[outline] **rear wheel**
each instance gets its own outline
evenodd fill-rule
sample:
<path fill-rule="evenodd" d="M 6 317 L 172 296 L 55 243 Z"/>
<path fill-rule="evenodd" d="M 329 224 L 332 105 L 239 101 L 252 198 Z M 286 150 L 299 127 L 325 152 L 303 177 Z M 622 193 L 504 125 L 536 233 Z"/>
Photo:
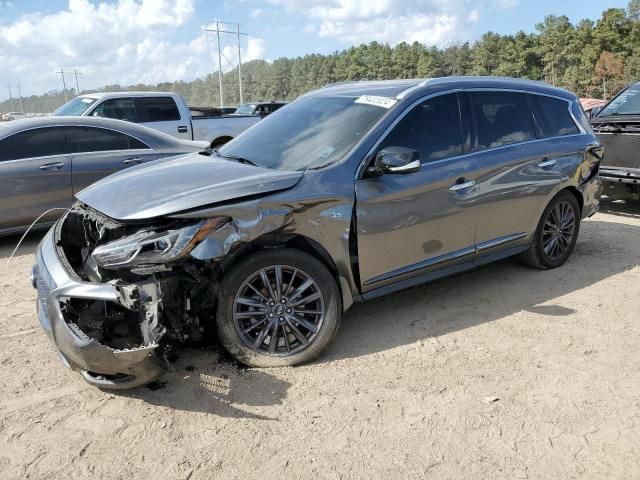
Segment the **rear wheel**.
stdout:
<path fill-rule="evenodd" d="M 290 366 L 308 362 L 317 357 L 336 335 L 341 321 L 341 302 L 336 282 L 324 265 L 309 255 L 294 249 L 279 249 L 253 253 L 233 268 L 224 278 L 218 301 L 217 327 L 219 337 L 224 346 L 236 359 L 247 365 L 261 367 Z"/>
<path fill-rule="evenodd" d="M 522 254 L 521 258 L 524 263 L 537 269 L 549 269 L 558 267 L 566 262 L 573 251 L 577 240 L 580 224 L 580 207 L 574 195 L 567 191 L 562 191 L 552 200 L 543 213 L 528 251 Z"/>

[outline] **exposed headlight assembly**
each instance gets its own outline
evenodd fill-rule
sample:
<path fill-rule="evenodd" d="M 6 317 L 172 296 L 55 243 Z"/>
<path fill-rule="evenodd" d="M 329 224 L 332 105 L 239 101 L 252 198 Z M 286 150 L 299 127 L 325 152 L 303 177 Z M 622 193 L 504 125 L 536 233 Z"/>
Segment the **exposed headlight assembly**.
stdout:
<path fill-rule="evenodd" d="M 98 247 L 93 251 L 92 256 L 99 266 L 106 269 L 118 269 L 135 266 L 162 265 L 177 260 L 186 255 L 211 232 L 228 221 L 229 217 L 215 217 L 196 224 L 177 229 L 162 231 L 142 230 L 132 235 L 107 243 Z"/>

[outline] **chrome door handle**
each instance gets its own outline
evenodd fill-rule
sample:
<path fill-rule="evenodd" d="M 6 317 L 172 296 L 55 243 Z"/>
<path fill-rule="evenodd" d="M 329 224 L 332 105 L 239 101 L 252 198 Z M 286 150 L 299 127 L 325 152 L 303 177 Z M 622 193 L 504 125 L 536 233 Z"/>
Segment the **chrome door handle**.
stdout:
<path fill-rule="evenodd" d="M 39 167 L 40 170 L 58 170 L 60 169 L 65 165 L 61 162 L 53 162 L 55 163 L 50 163 L 44 164 Z"/>
<path fill-rule="evenodd" d="M 461 183 L 456 183 L 452 185 L 449 187 L 449 191 L 454 192 L 455 192 L 469 188 L 475 185 L 477 183 L 476 182 L 472 180 Z"/>
<path fill-rule="evenodd" d="M 188 127 L 186 126 L 178 126 L 177 129 L 178 132 L 181 133 L 187 133 L 188 131 Z"/>
<path fill-rule="evenodd" d="M 130 157 L 132 158 L 128 158 L 123 161 L 124 164 L 131 164 L 140 163 L 144 160 L 143 159 L 142 157 Z"/>
<path fill-rule="evenodd" d="M 556 161 L 555 159 L 546 159 L 538 163 L 538 167 L 542 168 L 546 168 L 555 166 L 557 162 Z"/>

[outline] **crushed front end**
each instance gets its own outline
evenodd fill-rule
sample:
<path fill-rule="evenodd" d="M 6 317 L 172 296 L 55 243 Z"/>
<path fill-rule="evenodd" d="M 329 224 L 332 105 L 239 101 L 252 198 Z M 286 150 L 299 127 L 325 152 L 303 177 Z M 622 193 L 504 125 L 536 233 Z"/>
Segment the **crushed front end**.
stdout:
<path fill-rule="evenodd" d="M 132 388 L 152 381 L 170 369 L 173 344 L 200 339 L 203 334 L 202 315 L 211 318 L 215 311 L 216 265 L 187 256 L 199 239 L 225 222 L 223 218 L 197 222 L 167 219 L 147 224 L 117 222 L 82 204 L 76 204 L 45 236 L 38 249 L 32 279 L 38 293 L 37 307 L 40 322 L 55 344 L 65 365 L 80 372 L 90 384 L 104 388 Z"/>

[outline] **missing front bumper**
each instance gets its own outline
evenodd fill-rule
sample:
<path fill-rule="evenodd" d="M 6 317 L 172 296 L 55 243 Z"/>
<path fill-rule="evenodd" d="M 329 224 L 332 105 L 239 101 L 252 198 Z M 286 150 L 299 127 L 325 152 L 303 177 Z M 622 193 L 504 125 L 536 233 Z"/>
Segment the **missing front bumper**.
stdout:
<path fill-rule="evenodd" d="M 160 286 L 152 279 L 132 285 L 119 285 L 111 283 L 93 283 L 83 282 L 67 269 L 59 257 L 54 241 L 54 228 L 46 234 L 38 249 L 36 256 L 35 282 L 38 292 L 38 316 L 43 327 L 52 339 L 65 364 L 72 369 L 81 371 L 86 381 L 101 388 L 131 388 L 153 381 L 171 368 L 159 349 L 164 330 L 159 321 L 161 306 Z M 101 322 L 110 321 L 105 312 L 105 318 L 86 318 L 69 308 L 75 303 L 88 307 L 97 303 L 127 311 L 139 328 L 139 344 L 113 343 L 113 338 L 95 332 Z M 93 329 L 87 324 L 94 320 Z"/>

